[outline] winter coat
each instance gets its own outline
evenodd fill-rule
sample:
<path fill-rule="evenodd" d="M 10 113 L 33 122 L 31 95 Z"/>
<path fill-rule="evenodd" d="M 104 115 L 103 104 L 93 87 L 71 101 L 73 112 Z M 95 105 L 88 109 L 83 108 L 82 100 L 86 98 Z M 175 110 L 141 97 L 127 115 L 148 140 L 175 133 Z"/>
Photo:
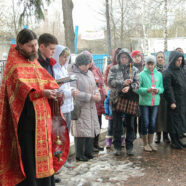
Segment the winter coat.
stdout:
<path fill-rule="evenodd" d="M 93 72 L 97 87 L 98 87 L 101 97 L 101 101 L 97 102 L 96 103 L 97 113 L 99 117 L 100 115 L 105 113 L 104 106 L 104 102 L 106 95 L 106 91 L 104 85 L 104 81 L 101 73 L 98 67 L 95 66 L 93 62 L 92 65 L 92 66 L 90 70 Z"/>
<path fill-rule="evenodd" d="M 104 103 L 105 115 L 112 117 L 112 111 L 110 105 L 110 90 L 108 90 L 106 99 L 105 99 Z"/>
<path fill-rule="evenodd" d="M 160 103 L 160 94 L 162 94 L 164 90 L 163 85 L 163 81 L 162 74 L 159 72 L 158 72 L 156 68 L 154 68 L 153 73 L 150 71 L 145 67 L 143 71 L 140 74 L 140 87 L 137 91 L 137 92 L 139 95 L 139 105 L 144 106 L 158 106 Z M 148 92 L 146 91 L 153 86 L 152 78 L 154 78 L 154 86 L 159 90 L 158 93 L 154 93 Z"/>
<path fill-rule="evenodd" d="M 112 67 L 109 72 L 108 79 L 108 86 L 111 88 L 110 97 L 112 111 L 116 109 L 116 105 L 119 97 L 124 97 L 127 99 L 131 99 L 135 101 L 138 101 L 138 95 L 136 92 L 136 91 L 139 87 L 140 82 L 139 77 L 139 73 L 137 68 L 133 66 L 133 61 L 130 55 L 130 52 L 127 50 L 121 49 L 117 57 L 118 64 Z M 130 86 L 130 89 L 128 93 L 122 93 L 122 89 L 127 86 L 123 84 L 126 79 L 131 79 L 133 80 Z M 124 65 L 120 64 L 120 55 L 124 53 L 124 54 L 128 55 L 130 60 L 128 64 Z M 131 70 L 131 74 L 130 72 Z"/>
<path fill-rule="evenodd" d="M 186 87 L 185 83 L 186 81 L 186 76 L 184 72 L 184 55 L 176 51 L 172 51 L 169 58 L 169 64 L 168 69 L 164 72 L 163 76 L 164 90 L 164 96 L 167 102 L 167 122 L 168 132 L 173 134 L 182 135 L 186 130 Z M 180 57 L 182 57 L 182 62 L 181 67 L 176 67 L 175 64 L 176 60 Z M 176 105 L 176 109 L 171 109 L 170 107 L 174 102 Z"/>
<path fill-rule="evenodd" d="M 57 46 L 54 53 L 53 57 L 56 61 L 56 63 L 53 67 L 54 75 L 54 77 L 56 80 L 70 76 L 69 75 L 67 69 L 69 61 L 69 58 L 68 58 L 66 63 L 62 66 L 59 62 L 59 56 L 65 48 L 64 46 L 58 45 Z M 74 108 L 73 98 L 72 93 L 72 86 L 71 88 L 70 83 L 65 83 L 61 85 L 60 89 L 64 94 L 64 101 L 60 108 L 62 112 L 63 113 L 67 113 L 71 112 Z"/>
<path fill-rule="evenodd" d="M 106 86 L 108 86 L 107 81 L 108 76 L 110 68 L 115 65 L 117 64 L 117 59 L 116 61 L 117 54 L 117 50 L 120 48 L 116 48 L 113 52 L 112 57 L 113 55 L 112 59 L 112 63 L 108 65 L 104 74 L 104 82 Z"/>
<path fill-rule="evenodd" d="M 158 110 L 156 122 L 156 132 L 167 132 L 167 103 L 165 99 L 163 94 L 161 94 L 160 97 L 160 104 Z M 163 73 L 166 68 L 166 66 L 165 65 L 161 65 L 157 63 L 156 68 L 160 73 Z"/>
<path fill-rule="evenodd" d="M 78 95 L 76 99 L 80 101 L 81 107 L 81 113 L 80 118 L 71 124 L 71 131 L 73 136 L 76 137 L 92 137 L 92 138 L 96 136 L 100 133 L 100 127 L 99 123 L 98 118 L 95 101 L 91 100 L 91 95 L 97 93 L 95 92 L 99 92 L 98 88 L 97 88 L 93 73 L 89 70 L 88 72 L 82 72 L 75 64 L 71 66 L 71 69 L 69 69 L 69 73 L 75 75 L 77 79 L 77 81 L 76 82 L 72 82 L 71 85 L 72 86 L 78 89 L 79 91 Z"/>

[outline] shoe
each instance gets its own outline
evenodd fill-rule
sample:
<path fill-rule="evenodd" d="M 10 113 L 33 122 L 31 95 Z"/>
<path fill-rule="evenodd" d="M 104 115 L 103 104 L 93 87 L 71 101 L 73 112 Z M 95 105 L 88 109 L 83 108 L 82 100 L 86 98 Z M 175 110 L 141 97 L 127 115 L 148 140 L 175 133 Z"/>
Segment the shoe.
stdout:
<path fill-rule="evenodd" d="M 127 151 L 127 155 L 132 156 L 134 155 L 133 148 L 125 150 Z"/>
<path fill-rule="evenodd" d="M 159 144 L 161 140 L 161 132 L 157 132 L 156 135 L 156 139 L 155 143 Z"/>
<path fill-rule="evenodd" d="M 58 178 L 55 177 L 54 179 L 55 183 L 60 183 L 62 181 L 60 180 L 62 179 Z"/>
<path fill-rule="evenodd" d="M 99 151 L 104 151 L 104 147 L 98 145 L 98 147 L 97 147 Z"/>
<path fill-rule="evenodd" d="M 93 152 L 99 152 L 98 148 L 94 147 L 93 150 Z"/>
<path fill-rule="evenodd" d="M 157 149 L 153 144 L 153 142 L 154 134 L 148 134 L 148 143 L 150 147 L 152 150 L 153 151 L 157 151 Z M 160 136 L 161 138 L 161 134 L 160 132 Z M 158 134 L 158 133 L 157 132 L 157 134 Z"/>
<path fill-rule="evenodd" d="M 111 148 L 112 142 L 112 138 L 106 138 L 106 148 L 109 149 Z"/>
<path fill-rule="evenodd" d="M 184 148 L 186 148 L 186 144 L 181 141 L 180 140 L 179 138 L 178 141 L 179 145 L 183 147 Z"/>
<path fill-rule="evenodd" d="M 181 149 L 179 150 L 183 149 L 183 147 L 177 144 L 173 143 L 171 143 L 171 147 L 174 149 Z"/>
<path fill-rule="evenodd" d="M 76 161 L 80 161 L 87 162 L 88 160 L 88 158 L 84 156 L 84 157 L 79 158 L 77 157 L 76 156 Z"/>
<path fill-rule="evenodd" d="M 157 149 L 153 144 L 149 144 L 149 145 L 152 150 L 153 151 L 157 151 Z"/>
<path fill-rule="evenodd" d="M 85 154 L 86 158 L 91 159 L 95 158 L 95 156 L 91 155 L 86 155 Z"/>
<path fill-rule="evenodd" d="M 177 135 L 175 134 L 171 134 L 170 132 L 171 142 L 171 147 L 175 149 L 183 149 L 183 148 L 182 144 L 181 144 L 179 139 Z"/>
<path fill-rule="evenodd" d="M 120 156 L 121 154 L 121 150 L 120 149 L 116 149 L 114 153 L 115 156 Z"/>
<path fill-rule="evenodd" d="M 168 133 L 167 132 L 163 132 L 163 141 L 166 143 L 170 143 L 169 136 L 168 138 Z"/>
<path fill-rule="evenodd" d="M 153 151 L 152 150 L 149 145 L 148 142 L 148 135 L 142 135 L 143 145 L 143 150 L 149 152 Z"/>
<path fill-rule="evenodd" d="M 152 150 L 150 146 L 149 145 L 148 143 L 147 145 L 146 145 L 143 147 L 144 151 L 148 152 L 152 152 Z"/>
<path fill-rule="evenodd" d="M 121 146 L 122 148 L 125 147 L 125 137 L 122 137 L 121 139 L 122 141 Z"/>

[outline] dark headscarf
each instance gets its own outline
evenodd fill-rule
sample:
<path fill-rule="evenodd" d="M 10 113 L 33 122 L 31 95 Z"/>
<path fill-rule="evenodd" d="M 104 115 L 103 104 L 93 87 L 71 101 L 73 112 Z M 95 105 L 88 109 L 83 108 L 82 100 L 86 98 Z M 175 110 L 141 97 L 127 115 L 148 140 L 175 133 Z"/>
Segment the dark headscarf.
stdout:
<path fill-rule="evenodd" d="M 185 67 L 184 66 L 185 61 L 184 63 L 184 58 L 183 54 L 177 51 L 173 51 L 170 53 L 169 60 L 169 67 L 168 68 L 172 70 L 178 69 L 179 68 L 175 66 L 176 60 L 180 57 L 182 57 L 182 61 L 181 68 Z"/>

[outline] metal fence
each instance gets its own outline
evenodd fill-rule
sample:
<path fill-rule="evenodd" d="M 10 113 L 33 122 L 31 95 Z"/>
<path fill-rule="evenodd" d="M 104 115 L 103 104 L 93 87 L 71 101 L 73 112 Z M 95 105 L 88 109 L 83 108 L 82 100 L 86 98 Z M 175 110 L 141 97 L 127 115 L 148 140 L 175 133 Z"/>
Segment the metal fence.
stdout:
<path fill-rule="evenodd" d="M 6 60 L 0 60 L 0 84 L 1 82 L 2 79 L 5 66 Z"/>
<path fill-rule="evenodd" d="M 95 66 L 99 68 L 102 73 L 103 73 L 104 69 L 104 58 L 109 56 L 107 55 L 109 54 L 93 54 L 93 58 Z"/>

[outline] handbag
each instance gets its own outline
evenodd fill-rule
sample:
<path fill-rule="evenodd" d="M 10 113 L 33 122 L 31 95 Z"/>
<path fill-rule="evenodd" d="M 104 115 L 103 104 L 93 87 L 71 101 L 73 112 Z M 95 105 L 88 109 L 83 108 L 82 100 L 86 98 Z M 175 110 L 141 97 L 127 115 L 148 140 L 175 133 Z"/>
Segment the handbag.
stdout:
<path fill-rule="evenodd" d="M 82 106 L 81 105 L 79 100 L 78 102 L 78 100 L 74 98 L 74 109 L 75 110 L 71 111 L 71 120 L 78 120 L 79 119 L 81 114 L 81 110 Z M 79 80 L 78 83 L 77 88 L 79 88 Z"/>
<path fill-rule="evenodd" d="M 71 113 L 71 120 L 78 120 L 80 118 L 81 112 L 81 106 L 79 101 L 75 99 L 74 102 L 74 109 Z"/>
<path fill-rule="evenodd" d="M 119 97 L 118 100 L 117 104 L 116 105 L 116 110 L 120 112 L 123 112 L 125 114 L 133 115 L 137 116 L 139 113 L 139 106 L 138 101 L 134 100 L 131 100 L 124 98 Z"/>

